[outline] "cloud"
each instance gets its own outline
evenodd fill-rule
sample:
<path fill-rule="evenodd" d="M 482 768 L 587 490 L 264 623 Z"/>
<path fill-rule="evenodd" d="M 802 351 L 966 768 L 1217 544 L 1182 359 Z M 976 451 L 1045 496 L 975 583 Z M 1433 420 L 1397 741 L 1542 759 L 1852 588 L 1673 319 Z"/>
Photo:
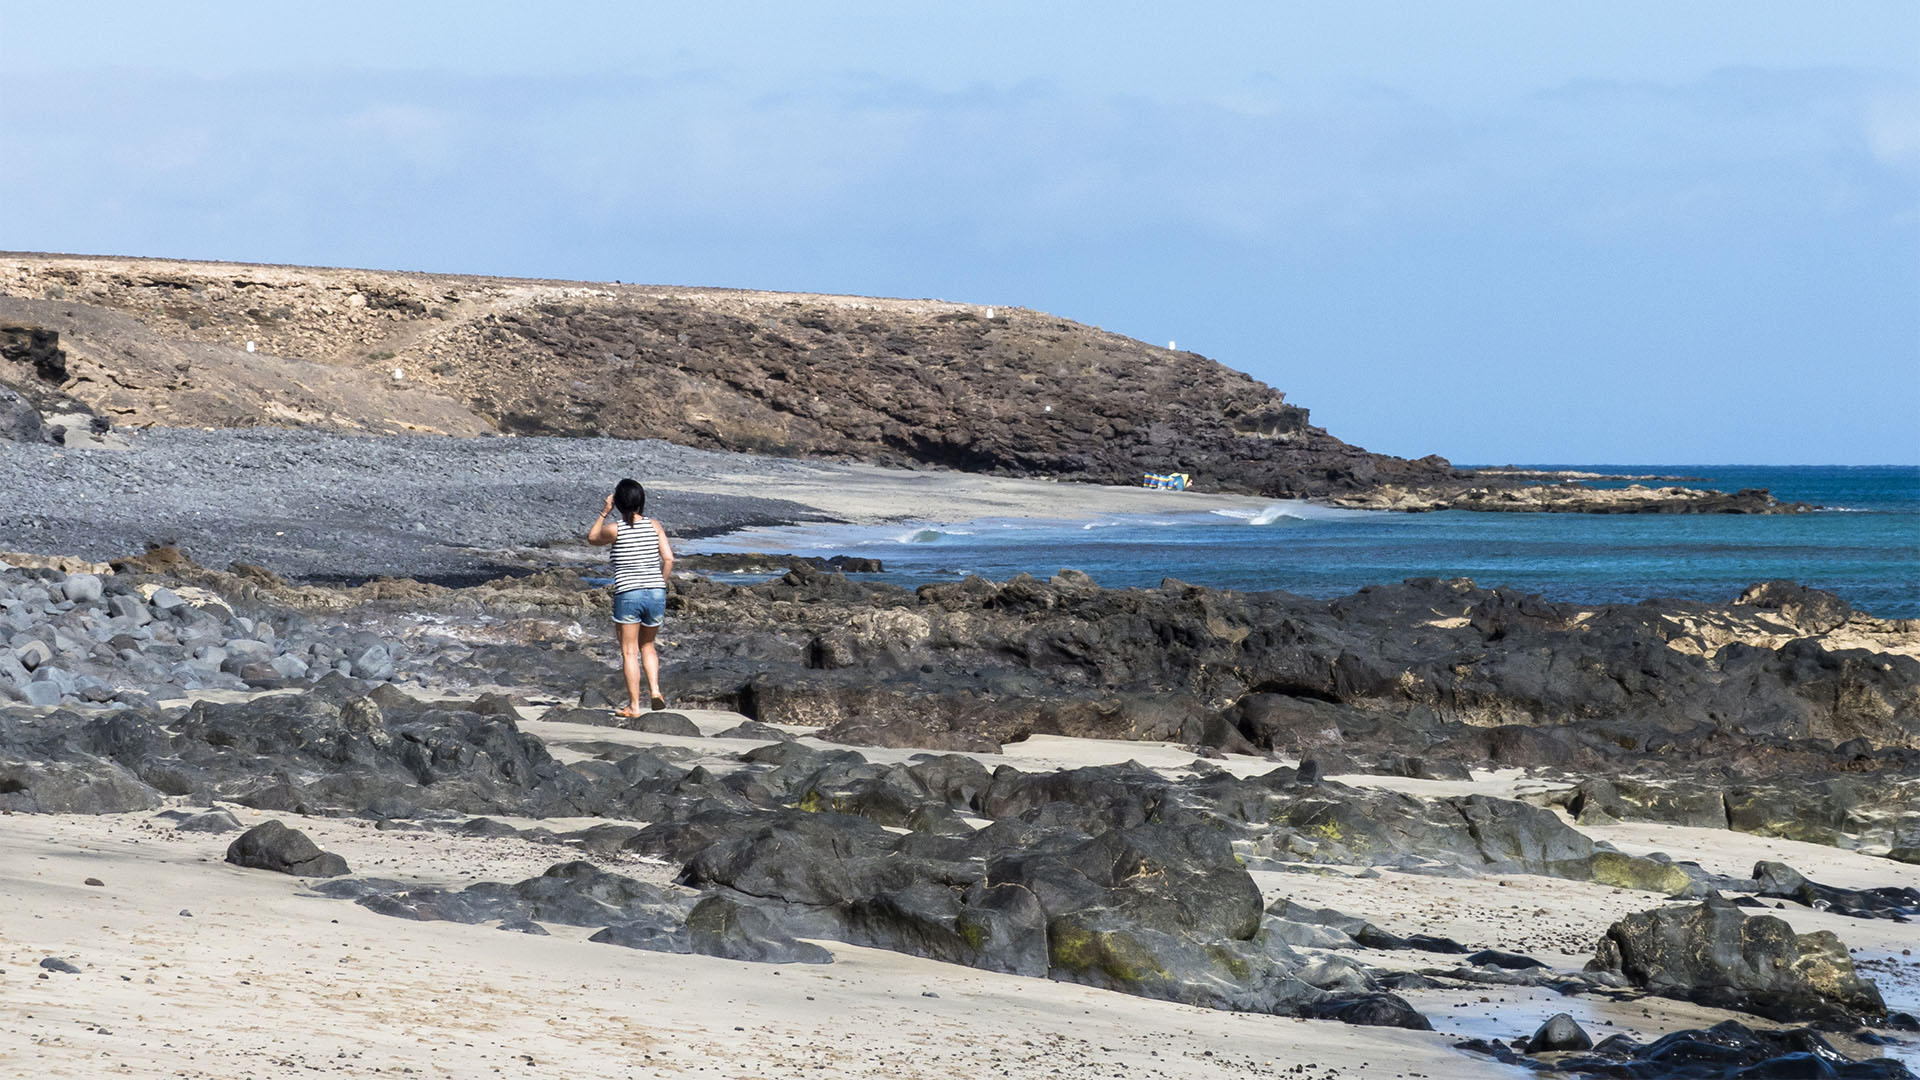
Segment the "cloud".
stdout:
<path fill-rule="evenodd" d="M 1380 231 L 1473 226 L 1714 234 L 1769 219 L 1804 220 L 1866 212 L 1884 220 L 1912 207 L 1914 89 L 1846 71 L 1774 72 L 1735 68 L 1683 86 L 1588 81 L 1490 106 L 1444 108 L 1370 84 L 1298 99 L 1256 79 L 1227 99 L 1072 94 L 1040 81 L 938 92 L 897 80 L 821 77 L 772 93 L 741 91 L 705 72 L 650 79 L 354 75 L 229 79 L 121 76 L 79 87 L 56 115 L 19 105 L 0 116 L 51 152 L 50 183 L 15 172 L 6 194 L 41 207 L 48 228 L 89 218 L 103 188 L 100 165 L 117 178 L 134 169 L 143 183 L 113 193 L 158 219 L 234 214 L 233 191 L 263 196 L 260 205 L 315 218 L 386 213 L 430 250 L 442 207 L 485 212 L 498 230 L 627 222 L 645 230 L 722 231 L 796 240 L 849 233 L 922 242 L 932 233 L 994 249 L 1043 248 L 1167 228 L 1196 230 L 1230 244 L 1329 244 Z"/>

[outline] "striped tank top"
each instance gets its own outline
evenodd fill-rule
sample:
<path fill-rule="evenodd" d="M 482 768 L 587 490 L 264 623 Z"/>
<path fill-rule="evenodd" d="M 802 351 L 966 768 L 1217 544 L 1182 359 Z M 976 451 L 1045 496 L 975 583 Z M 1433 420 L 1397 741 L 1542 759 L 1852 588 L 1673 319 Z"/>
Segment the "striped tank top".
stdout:
<path fill-rule="evenodd" d="M 614 592 L 622 592 L 637 589 L 662 589 L 666 587 L 662 566 L 659 537 L 650 518 L 640 517 L 630 524 L 623 521 L 615 521 L 616 538 L 609 552 L 615 578 Z"/>

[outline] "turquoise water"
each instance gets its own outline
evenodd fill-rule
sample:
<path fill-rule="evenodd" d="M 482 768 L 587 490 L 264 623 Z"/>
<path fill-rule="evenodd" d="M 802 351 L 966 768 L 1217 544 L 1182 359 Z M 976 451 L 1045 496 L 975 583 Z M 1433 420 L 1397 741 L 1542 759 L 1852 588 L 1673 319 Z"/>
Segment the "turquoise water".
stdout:
<path fill-rule="evenodd" d="M 699 549 L 866 555 L 885 561 L 885 580 L 912 585 L 976 573 L 1000 579 L 1022 571 L 1045 577 L 1064 567 L 1079 568 L 1108 586 L 1156 585 L 1165 576 L 1217 587 L 1251 590 L 1279 589 L 1326 598 L 1414 576 L 1465 577 L 1575 602 L 1633 602 L 1657 597 L 1726 602 L 1754 582 L 1780 578 L 1831 590 L 1869 613 L 1888 618 L 1920 617 L 1920 467 L 1623 466 L 1555 464 L 1543 468 L 1699 477 L 1698 485 L 1729 490 L 1763 486 L 1782 499 L 1821 504 L 1826 510 L 1798 516 L 1510 514 L 1455 512 L 1404 514 L 1339 510 L 1296 502 L 1277 502 L 1260 512 L 1180 512 L 1178 493 L 1167 494 L 1168 513 L 1073 521 L 993 520 L 866 527 L 818 526 L 754 530 L 699 544 Z"/>

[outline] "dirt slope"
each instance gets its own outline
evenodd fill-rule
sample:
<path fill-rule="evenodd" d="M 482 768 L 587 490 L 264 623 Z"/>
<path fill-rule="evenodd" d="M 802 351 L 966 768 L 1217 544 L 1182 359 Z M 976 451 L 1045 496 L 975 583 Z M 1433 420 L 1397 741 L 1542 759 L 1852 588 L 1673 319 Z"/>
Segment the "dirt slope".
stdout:
<path fill-rule="evenodd" d="M 1198 487 L 1277 495 L 1329 495 L 1370 489 L 1382 483 L 1433 484 L 1455 475 L 1438 457 L 1413 462 L 1365 452 L 1323 432 L 1278 391 L 1195 353 L 1170 351 L 1040 312 L 945 302 L 102 257 L 0 254 L 0 324 L 55 330 L 67 358 L 63 390 L 123 425 L 216 426 L 283 425 L 377 432 L 528 433 L 658 438 L 699 447 L 1130 483 L 1147 471 L 1188 471 Z M 27 365 L 0 363 L 0 381 L 24 382 L 39 377 Z"/>

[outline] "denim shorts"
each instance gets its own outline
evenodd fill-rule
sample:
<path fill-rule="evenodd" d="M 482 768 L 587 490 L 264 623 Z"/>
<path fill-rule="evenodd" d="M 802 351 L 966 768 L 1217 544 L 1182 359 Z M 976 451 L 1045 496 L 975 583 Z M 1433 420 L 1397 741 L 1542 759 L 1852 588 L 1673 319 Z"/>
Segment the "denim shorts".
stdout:
<path fill-rule="evenodd" d="M 666 590 L 661 588 L 627 590 L 616 593 L 613 598 L 613 621 L 618 624 L 637 624 L 648 627 L 658 627 L 662 625 L 666 607 Z"/>

